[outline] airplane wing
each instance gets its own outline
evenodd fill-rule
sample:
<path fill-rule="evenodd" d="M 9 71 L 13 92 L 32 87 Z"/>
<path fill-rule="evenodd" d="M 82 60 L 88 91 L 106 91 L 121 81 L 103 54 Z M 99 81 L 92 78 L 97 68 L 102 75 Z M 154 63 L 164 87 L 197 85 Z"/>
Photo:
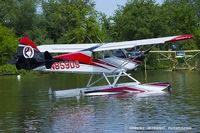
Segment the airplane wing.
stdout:
<path fill-rule="evenodd" d="M 55 44 L 49 45 L 44 45 L 38 46 L 38 49 L 42 52 L 49 51 L 47 52 L 54 53 L 67 53 L 83 51 L 94 51 L 94 52 L 98 51 L 102 51 L 118 49 L 132 48 L 137 46 L 148 45 L 158 44 L 162 44 L 170 42 L 174 42 L 184 40 L 191 39 L 192 37 L 192 35 L 187 34 L 185 35 L 174 36 L 157 38 L 147 39 L 137 40 L 131 41 L 115 42 L 102 44 L 98 43 L 84 44 L 59 44 L 53 45 Z"/>
<path fill-rule="evenodd" d="M 97 44 L 92 43 L 90 44 L 55 44 L 41 45 L 37 47 L 40 51 L 40 52 L 44 52 L 47 51 L 51 53 L 69 53 L 81 51 L 85 49 L 88 49 L 96 46 Z M 97 45 L 100 46 L 100 44 Z"/>
<path fill-rule="evenodd" d="M 170 42 L 175 42 L 177 41 L 191 39 L 192 37 L 192 35 L 181 35 L 177 36 L 165 37 L 159 38 L 145 39 L 132 41 L 116 42 L 108 43 L 97 48 L 92 51 L 99 51 L 110 50 L 119 49 L 132 48 L 137 46 L 148 45 L 158 44 L 162 44 Z"/>

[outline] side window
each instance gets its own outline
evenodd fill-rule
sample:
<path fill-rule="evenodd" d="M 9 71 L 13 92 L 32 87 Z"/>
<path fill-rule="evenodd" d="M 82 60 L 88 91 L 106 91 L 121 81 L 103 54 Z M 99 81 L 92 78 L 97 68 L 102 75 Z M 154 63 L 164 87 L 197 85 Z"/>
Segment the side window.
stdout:
<path fill-rule="evenodd" d="M 113 53 L 114 56 L 121 58 L 126 58 L 126 54 L 125 51 L 124 51 L 120 49 L 116 50 L 114 50 Z"/>
<path fill-rule="evenodd" d="M 94 60 L 95 59 L 101 59 L 108 58 L 114 56 L 121 58 L 126 58 L 126 52 L 120 49 L 118 50 L 110 50 L 97 52 L 93 52 L 92 56 Z"/>
<path fill-rule="evenodd" d="M 93 51 L 92 56 L 94 60 L 97 59 L 102 59 L 104 56 L 103 52 L 94 52 Z"/>

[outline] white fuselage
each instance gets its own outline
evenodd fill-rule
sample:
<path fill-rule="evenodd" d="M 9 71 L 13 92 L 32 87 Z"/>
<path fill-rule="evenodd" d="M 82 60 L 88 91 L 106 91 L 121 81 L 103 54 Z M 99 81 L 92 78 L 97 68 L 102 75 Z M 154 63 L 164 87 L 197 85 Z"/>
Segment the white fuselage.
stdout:
<path fill-rule="evenodd" d="M 95 60 L 94 59 L 92 65 L 91 63 L 89 64 L 81 63 L 78 61 L 77 60 L 73 61 L 57 62 L 53 63 L 53 64 L 50 69 L 46 69 L 46 67 L 45 66 L 41 66 L 34 69 L 34 70 L 48 72 L 58 72 L 75 73 L 93 74 L 98 74 L 102 73 L 111 74 L 118 73 L 122 71 L 126 71 L 131 70 L 136 68 L 139 64 L 130 60 L 117 57 L 114 56 L 112 57 L 101 59 Z"/>

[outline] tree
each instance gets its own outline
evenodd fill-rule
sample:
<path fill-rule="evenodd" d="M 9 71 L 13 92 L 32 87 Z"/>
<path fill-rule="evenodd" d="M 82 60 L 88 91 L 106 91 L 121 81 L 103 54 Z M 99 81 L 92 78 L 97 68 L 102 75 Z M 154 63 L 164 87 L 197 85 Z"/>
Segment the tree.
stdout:
<path fill-rule="evenodd" d="M 0 21 L 3 25 L 8 27 L 10 28 L 14 28 L 14 30 L 17 36 L 22 36 L 25 32 L 30 31 L 33 29 L 34 24 L 36 20 L 36 10 L 37 0 L 3 0 L 5 1 L 0 1 Z"/>
<path fill-rule="evenodd" d="M 108 17 L 103 13 L 99 12 L 101 13 L 98 13 L 98 22 L 100 25 L 101 31 L 103 32 L 103 36 L 102 37 L 105 42 L 109 42 L 113 41 L 112 38 L 112 28 L 113 30 L 112 25 L 113 27 L 112 21 L 113 23 L 112 17 Z"/>
<path fill-rule="evenodd" d="M 191 1 L 179 0 L 166 0 L 163 4 L 159 5 L 154 2 L 156 1 L 150 0 L 131 0 L 123 7 L 117 10 L 115 15 L 113 18 L 114 23 L 111 29 L 113 34 L 111 34 L 114 40 L 118 41 L 139 39 L 156 37 L 169 36 L 183 34 L 192 34 L 199 35 L 198 32 L 199 31 L 198 20 L 196 13 L 197 12 L 195 6 Z M 195 41 L 187 43 L 182 47 L 185 49 L 193 49 L 197 47 Z M 195 37 L 196 42 L 199 40 Z"/>
<path fill-rule="evenodd" d="M 0 56 L 1 54 L 0 59 L 0 65 L 4 64 L 9 60 L 11 59 L 16 50 L 18 40 L 17 39 L 15 36 L 14 32 L 6 27 L 1 25 L 0 26 Z"/>
<path fill-rule="evenodd" d="M 154 27 L 162 27 L 160 26 L 162 25 L 157 22 L 159 14 L 158 16 L 159 5 L 155 4 L 155 1 L 149 0 L 135 0 L 133 1 L 129 1 L 125 6 L 118 10 L 117 10 L 115 15 L 113 19 L 114 23 L 113 30 L 113 38 L 117 40 L 127 40 L 140 39 L 145 38 L 154 37 L 158 35 L 160 31 L 156 28 L 156 30 Z"/>
<path fill-rule="evenodd" d="M 77 0 L 73 1 L 69 0 L 52 0 L 47 2 L 43 2 L 43 12 L 46 20 L 46 24 L 47 36 L 51 39 L 52 39 L 54 43 L 58 43 L 58 40 L 63 43 L 83 43 L 94 42 L 98 41 L 98 37 L 102 36 L 100 29 L 96 20 L 97 16 L 96 15 L 96 11 L 94 10 L 94 6 L 92 1 L 88 0 Z"/>
<path fill-rule="evenodd" d="M 193 29 L 197 28 L 196 27 L 197 22 L 196 19 L 196 15 L 195 10 L 193 6 L 194 5 L 189 2 L 184 1 L 186 0 L 166 0 L 162 6 L 162 13 L 166 21 L 169 26 L 170 30 L 169 32 L 172 34 L 181 34 L 192 33 Z"/>
<path fill-rule="evenodd" d="M 196 13 L 195 5 L 191 1 L 181 0 L 167 0 L 163 3 L 162 8 L 162 13 L 166 23 L 167 26 L 168 24 L 168 29 L 167 34 L 171 35 L 186 34 L 192 34 L 197 37 L 199 29 L 197 16 Z M 195 49 L 197 48 L 198 40 L 195 36 L 194 40 L 185 42 L 184 45 L 178 46 L 182 49 Z"/>
<path fill-rule="evenodd" d="M 6 26 L 12 28 L 13 28 L 17 19 L 16 13 L 18 9 L 17 4 L 18 6 L 17 1 L 18 0 L 1 0 L 0 3 L 0 23 L 1 23 Z"/>
<path fill-rule="evenodd" d="M 36 0 L 24 0 L 20 1 L 17 2 L 19 2 L 18 7 L 18 9 L 16 13 L 17 19 L 15 25 L 15 30 L 17 35 L 19 36 L 23 35 L 26 31 L 30 31 L 33 30 L 34 24 L 36 20 Z"/>

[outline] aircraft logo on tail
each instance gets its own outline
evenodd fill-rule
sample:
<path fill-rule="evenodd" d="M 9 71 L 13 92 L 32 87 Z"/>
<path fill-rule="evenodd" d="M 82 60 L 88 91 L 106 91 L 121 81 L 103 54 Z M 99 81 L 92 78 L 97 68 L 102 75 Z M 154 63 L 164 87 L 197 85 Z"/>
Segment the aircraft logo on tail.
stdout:
<path fill-rule="evenodd" d="M 23 56 L 26 58 L 33 58 L 34 54 L 34 49 L 30 46 L 25 46 L 23 49 Z"/>

